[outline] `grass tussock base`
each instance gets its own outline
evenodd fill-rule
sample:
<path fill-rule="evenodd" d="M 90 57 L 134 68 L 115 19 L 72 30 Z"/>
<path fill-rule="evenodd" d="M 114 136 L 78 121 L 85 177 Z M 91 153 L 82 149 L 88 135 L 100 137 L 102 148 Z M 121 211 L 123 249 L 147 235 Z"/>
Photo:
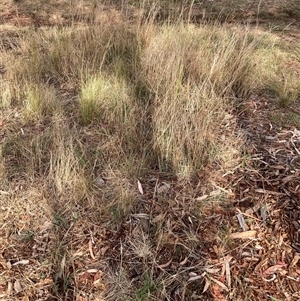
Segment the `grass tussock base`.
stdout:
<path fill-rule="evenodd" d="M 227 170 L 239 163 L 244 139 L 238 129 L 235 113 L 240 102 L 253 92 L 270 93 L 283 105 L 295 100 L 300 90 L 300 86 L 295 73 L 289 73 L 290 62 L 299 63 L 299 51 L 292 54 L 271 34 L 256 34 L 246 27 L 227 28 L 219 25 L 207 25 L 195 26 L 182 23 L 158 25 L 150 21 L 133 23 L 124 19 L 115 22 L 105 19 L 98 24 L 76 27 L 44 28 L 24 31 L 9 49 L 2 47 L 1 52 L 9 64 L 2 78 L 0 90 L 1 124 L 1 192 L 3 197 L 1 221 L 3 235 L 4 257 L 10 261 L 22 260 L 21 255 L 34 261 L 36 268 L 31 265 L 17 271 L 14 279 L 27 279 L 21 283 L 14 281 L 15 289 L 1 293 L 8 301 L 23 298 L 33 300 L 52 298 L 59 300 L 79 300 L 88 294 L 91 300 L 173 300 L 176 289 L 188 300 L 195 294 L 202 294 L 203 285 L 191 287 L 185 280 L 185 270 L 179 269 L 177 275 L 170 275 L 166 270 L 170 256 L 179 262 L 195 261 L 195 254 L 201 254 L 199 236 L 191 226 L 200 224 L 203 204 L 194 197 L 199 193 L 199 183 L 204 180 L 202 174 L 206 169 Z M 213 200 L 219 202 L 226 198 L 226 191 Z M 6 273 L 0 284 L 12 283 Z M 173 208 L 171 217 L 166 218 L 169 208 Z M 127 267 L 129 262 L 134 262 L 135 269 Z M 208 177 L 203 185 L 209 185 Z M 185 222 L 186 216 L 191 216 L 189 221 Z"/>

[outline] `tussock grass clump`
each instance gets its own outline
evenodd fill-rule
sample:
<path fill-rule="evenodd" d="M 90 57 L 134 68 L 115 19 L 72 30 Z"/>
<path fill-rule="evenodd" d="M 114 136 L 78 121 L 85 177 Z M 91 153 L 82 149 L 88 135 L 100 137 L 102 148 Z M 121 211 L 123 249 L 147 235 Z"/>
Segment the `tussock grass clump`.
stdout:
<path fill-rule="evenodd" d="M 128 62 L 126 67 L 129 67 L 128 60 L 130 60 L 130 64 L 135 60 L 134 55 L 137 41 L 134 41 L 134 37 L 127 28 L 120 25 L 106 22 L 102 24 L 79 27 L 79 28 L 74 27 L 56 28 L 49 30 L 45 30 L 31 33 L 31 38 L 21 39 L 19 49 L 22 55 L 20 59 L 15 61 L 15 65 L 9 71 L 8 77 L 16 83 L 17 87 L 21 87 L 28 84 L 34 85 L 47 84 L 53 85 L 59 88 L 65 85 L 71 85 L 76 89 L 80 83 L 99 73 L 102 68 L 111 64 L 118 58 L 121 58 L 120 63 Z M 16 96 L 20 99 L 23 99 L 23 94 L 19 92 Z"/>
<path fill-rule="evenodd" d="M 25 93 L 24 98 L 24 104 L 23 106 L 24 116 L 26 120 L 30 120 L 32 118 L 37 118 L 37 119 L 45 117 L 50 116 L 54 113 L 60 111 L 60 103 L 58 102 L 57 95 L 55 88 L 51 86 L 43 84 L 39 84 L 38 86 L 28 86 Z"/>
<path fill-rule="evenodd" d="M 80 106 L 80 114 L 81 120 L 84 125 L 88 124 L 96 119 L 105 123 L 117 123 L 118 126 L 125 126 L 130 130 L 130 126 L 134 127 L 134 121 L 131 116 L 134 112 L 134 105 L 130 98 L 131 94 L 125 82 L 117 79 L 118 78 L 109 78 L 105 75 L 99 74 L 88 79 L 82 86 L 79 100 Z M 127 125 L 130 120 L 131 124 Z"/>
<path fill-rule="evenodd" d="M 155 147 L 158 148 L 161 155 L 162 163 L 170 164 L 172 168 L 179 176 L 188 177 L 205 165 L 206 163 L 214 161 L 218 156 L 218 139 L 217 124 L 221 124 L 225 115 L 225 106 L 222 99 L 211 93 L 207 94 L 199 88 L 186 87 L 182 89 L 175 98 L 166 98 L 161 102 L 157 101 L 157 106 L 154 110 L 154 131 L 153 131 Z M 162 169 L 167 168 L 163 164 Z"/>
<path fill-rule="evenodd" d="M 151 141 L 148 141 L 149 137 L 147 133 L 143 136 L 145 124 L 147 120 L 147 108 L 141 105 L 139 100 L 136 97 L 132 87 L 125 80 L 122 74 L 120 77 L 109 75 L 105 73 L 101 73 L 85 81 L 82 85 L 79 97 L 79 113 L 80 125 L 92 128 L 97 127 L 102 134 L 102 146 L 97 146 L 98 151 L 107 158 L 104 161 L 118 172 L 120 171 L 125 175 L 136 176 L 146 168 L 150 159 L 147 157 L 151 146 Z"/>
<path fill-rule="evenodd" d="M 85 172 L 85 164 L 78 155 L 80 148 L 80 144 L 76 139 L 76 130 L 68 128 L 66 125 L 63 125 L 62 121 L 58 120 L 53 129 L 55 135 L 52 136 L 52 146 L 50 150 L 49 170 L 47 174 L 47 178 L 51 187 L 54 183 L 55 193 L 69 195 L 73 197 L 69 197 L 71 202 L 75 200 L 81 200 L 85 195 L 88 185 L 90 175 Z"/>
<path fill-rule="evenodd" d="M 270 33 L 266 33 L 261 36 L 251 56 L 254 67 L 249 75 L 252 84 L 253 90 L 264 92 L 277 100 L 280 106 L 286 106 L 295 102 L 297 99 L 300 92 L 299 71 L 299 46 L 292 43 L 290 45 L 283 42 L 275 35 Z M 251 33 L 252 39 L 256 39 L 258 38 Z"/>
<path fill-rule="evenodd" d="M 232 144 L 232 137 L 228 137 L 227 141 L 218 141 L 221 134 L 224 118 L 230 107 L 230 98 L 244 96 L 252 89 L 250 85 L 251 63 L 251 56 L 257 41 L 250 40 L 246 32 L 242 31 L 233 32 L 216 26 L 206 26 L 198 28 L 191 26 L 170 26 L 162 29 L 151 41 L 142 56 L 142 61 L 144 81 L 154 95 L 153 106 L 153 132 L 154 148 L 159 150 L 161 160 L 166 162 L 178 174 L 186 176 L 200 169 L 204 163 L 211 162 L 221 157 L 221 151 L 227 143 Z M 237 153 L 232 149 L 232 159 Z"/>
<path fill-rule="evenodd" d="M 194 26 L 171 25 L 163 27 L 147 45 L 141 59 L 143 80 L 148 88 L 155 96 L 153 100 L 153 139 L 154 149 L 158 150 L 159 160 L 169 166 L 178 174 L 190 174 L 199 169 L 205 163 L 217 161 L 223 166 L 232 164 L 238 151 L 236 142 L 241 138 L 224 132 L 224 125 L 232 107 L 237 105 L 239 101 L 254 92 L 270 90 L 278 97 L 280 104 L 295 101 L 299 93 L 299 82 L 295 72 L 284 66 L 291 55 L 278 45 L 278 39 L 270 34 L 255 35 L 246 28 L 231 29 L 214 25 L 205 25 L 198 28 Z"/>
<path fill-rule="evenodd" d="M 20 62 L 18 80 L 34 83 L 38 83 L 43 82 L 58 85 L 67 82 L 72 82 L 77 83 L 80 79 L 93 73 L 99 71 L 104 58 L 105 53 L 110 44 L 110 39 L 111 33 L 109 29 L 104 27 L 101 30 L 96 28 L 87 28 L 85 27 L 77 29 L 71 28 L 56 29 L 49 31 L 35 33 L 30 40 L 21 42 L 21 50 L 26 60 L 26 64 Z"/>
<path fill-rule="evenodd" d="M 1 90 L 0 105 L 1 109 L 3 109 L 7 108 L 11 105 L 12 99 L 11 90 L 8 83 L 2 83 L 1 86 Z"/>
<path fill-rule="evenodd" d="M 30 181 L 34 179 L 42 180 L 48 188 L 53 189 L 53 193 L 64 194 L 70 194 L 74 196 L 69 200 L 81 199 L 85 191 L 84 186 L 89 182 L 89 175 L 85 173 L 85 165 L 78 160 L 76 153 L 76 149 L 80 146 L 76 140 L 76 133 L 65 125 L 63 120 L 59 119 L 47 125 L 46 129 L 41 132 L 39 128 L 31 127 L 32 133 L 26 132 L 15 135 L 6 140 L 2 147 L 2 155 L 5 159 L 4 164 L 6 171 L 6 175 L 10 180 L 15 179 L 22 179 Z"/>
<path fill-rule="evenodd" d="M 285 107 L 289 105 L 294 103 L 298 98 L 300 94 L 300 89 L 299 72 L 296 70 L 300 67 L 299 60 L 295 57 L 291 57 L 286 53 L 279 49 L 273 54 L 273 63 L 271 68 L 266 68 L 261 75 L 263 79 L 266 84 L 265 90 L 273 96 L 275 96 L 280 106 Z"/>
<path fill-rule="evenodd" d="M 181 84 L 192 83 L 198 86 L 204 86 L 221 96 L 236 93 L 238 97 L 248 93 L 252 88 L 251 83 L 247 83 L 247 78 L 252 71 L 253 65 L 251 62 L 253 52 L 259 41 L 251 39 L 246 31 L 240 28 L 234 31 L 222 27 L 209 25 L 198 28 L 190 25 L 185 26 L 172 26 L 163 28 L 152 40 L 143 57 L 143 62 L 146 72 L 145 76 L 148 84 L 152 90 L 163 95 L 167 93 L 176 93 Z"/>

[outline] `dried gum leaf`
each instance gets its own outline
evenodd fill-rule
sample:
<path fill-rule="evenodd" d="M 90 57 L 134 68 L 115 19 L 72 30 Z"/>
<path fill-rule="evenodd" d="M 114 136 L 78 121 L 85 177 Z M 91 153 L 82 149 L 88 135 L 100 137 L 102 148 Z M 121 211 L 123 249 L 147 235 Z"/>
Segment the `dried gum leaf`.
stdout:
<path fill-rule="evenodd" d="M 16 293 L 18 293 L 22 291 L 22 289 L 21 284 L 19 280 L 16 280 L 14 283 L 14 289 Z"/>
<path fill-rule="evenodd" d="M 157 189 L 157 193 L 159 194 L 163 194 L 161 193 L 168 191 L 170 189 L 170 185 L 164 183 L 164 184 Z"/>
<path fill-rule="evenodd" d="M 93 252 L 92 242 L 90 239 L 89 244 L 88 248 L 89 246 L 89 250 L 90 256 L 93 258 L 91 259 L 95 259 L 95 256 Z"/>
<path fill-rule="evenodd" d="M 202 196 L 201 196 L 196 199 L 197 201 L 201 201 L 206 199 L 210 196 L 206 194 Z"/>
<path fill-rule="evenodd" d="M 154 223 L 158 223 L 159 222 L 165 218 L 165 214 L 163 213 L 160 214 L 153 218 L 152 222 Z"/>
<path fill-rule="evenodd" d="M 138 180 L 138 189 L 141 195 L 142 194 L 143 195 L 144 194 L 141 182 Z"/>
<path fill-rule="evenodd" d="M 296 266 L 298 262 L 300 259 L 300 254 L 296 254 L 293 259 L 290 265 L 290 267 L 292 267 Z"/>
<path fill-rule="evenodd" d="M 192 277 L 188 279 L 188 282 L 192 282 L 202 278 L 202 276 L 201 275 L 197 275 L 197 276 Z"/>
<path fill-rule="evenodd" d="M 231 279 L 230 268 L 229 261 L 226 259 L 228 258 L 224 258 L 225 269 L 225 273 L 228 287 L 230 288 L 231 286 Z"/>
<path fill-rule="evenodd" d="M 212 277 L 209 278 L 214 282 L 220 287 L 226 291 L 230 291 L 229 290 L 225 284 L 218 280 Z"/>
<path fill-rule="evenodd" d="M 255 230 L 251 230 L 243 232 L 238 232 L 230 234 L 230 238 L 233 239 L 242 239 L 255 238 L 257 231 Z"/>
<path fill-rule="evenodd" d="M 203 289 L 202 293 L 205 293 L 208 289 L 210 285 L 210 280 L 209 282 L 206 278 L 205 280 L 205 285 Z"/>
<path fill-rule="evenodd" d="M 186 258 L 178 264 L 181 266 L 185 265 L 188 259 L 188 257 L 184 257 Z"/>
<path fill-rule="evenodd" d="M 13 266 L 18 265 L 25 265 L 29 264 L 29 260 L 20 260 L 22 261 L 15 262 L 13 265 Z"/>
<path fill-rule="evenodd" d="M 167 263 L 157 266 L 160 268 L 165 268 L 169 266 L 172 262 L 173 258 L 171 258 Z"/>
<path fill-rule="evenodd" d="M 278 264 L 273 266 L 272 266 L 268 268 L 268 269 L 263 272 L 263 275 L 271 275 L 278 271 L 282 270 L 283 266 L 284 267 L 286 266 L 283 264 Z"/>

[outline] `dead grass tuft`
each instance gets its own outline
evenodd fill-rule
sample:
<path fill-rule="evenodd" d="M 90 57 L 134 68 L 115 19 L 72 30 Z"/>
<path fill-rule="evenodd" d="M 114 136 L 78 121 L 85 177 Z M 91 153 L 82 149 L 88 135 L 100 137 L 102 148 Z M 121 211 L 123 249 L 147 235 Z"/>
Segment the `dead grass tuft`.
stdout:
<path fill-rule="evenodd" d="M 221 159 L 223 150 L 228 149 L 226 162 L 232 162 L 235 155 L 233 140 L 237 141 L 235 137 L 224 139 L 218 142 L 219 137 L 223 134 L 217 130 L 223 131 L 222 124 L 226 123 L 226 113 L 230 111 L 231 99 L 244 96 L 251 92 L 253 88 L 250 77 L 252 65 L 251 57 L 258 41 L 252 41 L 248 36 L 247 32 L 240 30 L 233 33 L 229 30 L 224 29 L 217 26 L 196 28 L 192 26 L 165 26 L 162 31 L 154 37 L 145 50 L 142 60 L 144 82 L 154 95 L 153 106 L 153 132 L 154 148 L 158 149 L 161 168 L 170 167 L 179 175 L 187 176 L 198 170 L 205 163 Z M 232 158 L 228 158 L 229 153 L 233 154 Z"/>

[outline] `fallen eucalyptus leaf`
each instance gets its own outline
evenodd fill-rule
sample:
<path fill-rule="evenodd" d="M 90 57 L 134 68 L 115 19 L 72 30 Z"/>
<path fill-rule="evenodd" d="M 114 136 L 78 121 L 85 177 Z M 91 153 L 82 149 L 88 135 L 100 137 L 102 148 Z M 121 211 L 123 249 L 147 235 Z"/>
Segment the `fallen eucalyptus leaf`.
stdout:
<path fill-rule="evenodd" d="M 138 189 L 139 191 L 143 196 L 144 192 L 142 186 L 142 185 L 138 179 Z"/>
<path fill-rule="evenodd" d="M 251 230 L 243 232 L 238 232 L 230 234 L 230 238 L 233 239 L 242 239 L 255 238 L 256 234 L 256 230 Z"/>
<path fill-rule="evenodd" d="M 166 214 L 162 213 L 153 218 L 152 222 L 155 223 L 157 223 L 164 219 L 165 215 Z"/>
<path fill-rule="evenodd" d="M 20 261 L 16 262 L 12 265 L 14 266 L 19 265 L 25 265 L 29 264 L 29 260 L 22 260 Z"/>
<path fill-rule="evenodd" d="M 221 287 L 223 289 L 226 291 L 230 291 L 229 290 L 225 284 L 218 280 L 212 277 L 210 277 L 210 281 L 211 280 Z"/>
<path fill-rule="evenodd" d="M 169 190 L 170 189 L 170 185 L 165 183 L 162 184 L 164 185 L 162 185 L 157 189 L 157 193 L 160 194 Z"/>
<path fill-rule="evenodd" d="M 210 281 L 209 280 L 205 278 L 205 285 L 203 289 L 202 293 L 205 293 L 208 289 L 210 285 Z"/>
<path fill-rule="evenodd" d="M 14 283 L 14 289 L 16 293 L 18 293 L 22 291 L 22 288 L 19 280 L 16 280 Z"/>
<path fill-rule="evenodd" d="M 202 278 L 202 276 L 201 275 L 197 275 L 197 276 L 192 277 L 188 279 L 188 282 L 192 282 Z"/>

